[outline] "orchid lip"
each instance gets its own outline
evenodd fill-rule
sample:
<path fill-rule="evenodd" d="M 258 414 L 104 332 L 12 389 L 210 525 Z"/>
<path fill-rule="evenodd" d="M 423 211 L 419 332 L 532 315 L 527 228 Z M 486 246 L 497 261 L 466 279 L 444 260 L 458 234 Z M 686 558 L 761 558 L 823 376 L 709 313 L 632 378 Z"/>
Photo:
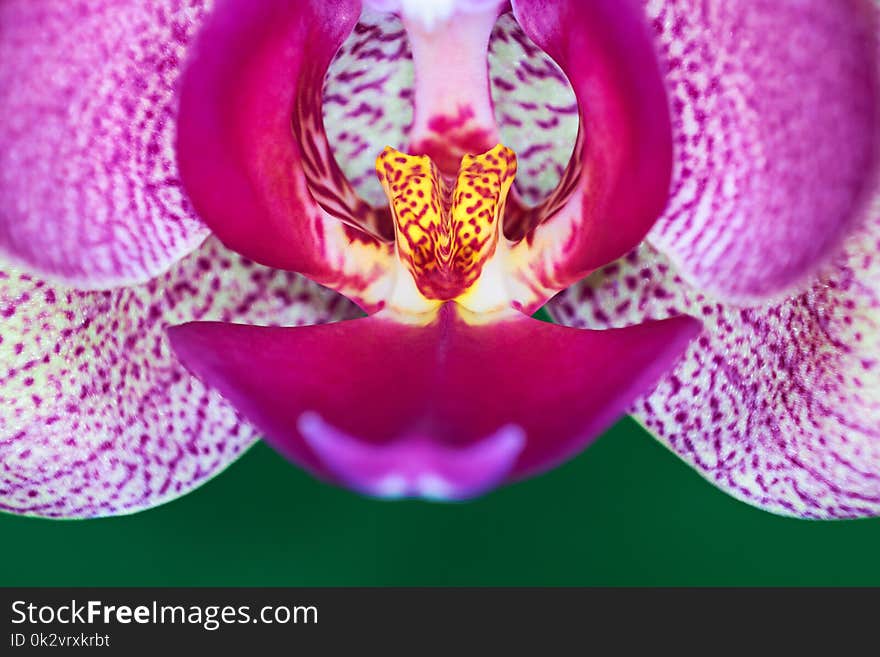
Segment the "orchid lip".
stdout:
<path fill-rule="evenodd" d="M 391 499 L 414 497 L 437 501 L 463 500 L 477 496 L 495 487 L 506 478 L 525 446 L 526 436 L 522 428 L 512 424 L 506 425 L 477 442 L 458 448 L 437 444 L 422 438 L 401 438 L 385 445 L 365 444 L 327 422 L 317 412 L 302 413 L 297 423 L 300 433 L 332 474 L 348 486 L 369 496 Z"/>
<path fill-rule="evenodd" d="M 700 326 L 691 318 L 676 318 L 615 331 L 581 331 L 538 321 L 517 313 L 485 324 L 468 322 L 454 302 L 446 302 L 427 325 L 412 325 L 380 313 L 359 319 L 305 327 L 263 327 L 197 321 L 170 329 L 172 346 L 190 371 L 220 392 L 260 429 L 266 441 L 282 454 L 320 477 L 372 496 L 454 500 L 471 498 L 503 484 L 539 473 L 577 453 L 615 420 L 678 357 Z"/>

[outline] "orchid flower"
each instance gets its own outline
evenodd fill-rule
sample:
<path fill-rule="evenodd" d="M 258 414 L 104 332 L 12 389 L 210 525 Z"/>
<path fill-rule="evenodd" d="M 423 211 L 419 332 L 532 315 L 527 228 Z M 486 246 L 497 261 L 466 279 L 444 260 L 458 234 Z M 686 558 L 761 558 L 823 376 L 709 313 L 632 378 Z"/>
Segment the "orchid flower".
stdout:
<path fill-rule="evenodd" d="M 303 0 L 84 0 L 0 0 L 0 247 L 8 263 L 0 273 L 0 509 L 50 517 L 89 517 L 138 511 L 180 496 L 224 469 L 259 437 L 315 476 L 371 496 L 462 500 L 550 469 L 578 453 L 627 410 L 709 480 L 738 498 L 777 513 L 811 517 L 851 517 L 880 513 L 880 229 L 876 193 L 878 83 L 875 5 L 859 0 L 750 1 L 636 0 Z M 564 326 L 530 318 L 561 290 L 548 309 Z"/>

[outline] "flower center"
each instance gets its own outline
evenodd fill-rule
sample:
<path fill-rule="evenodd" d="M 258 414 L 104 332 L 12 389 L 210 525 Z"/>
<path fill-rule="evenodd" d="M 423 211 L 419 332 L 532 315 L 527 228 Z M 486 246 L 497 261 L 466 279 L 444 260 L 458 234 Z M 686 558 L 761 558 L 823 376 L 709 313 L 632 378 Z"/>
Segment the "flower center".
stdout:
<path fill-rule="evenodd" d="M 399 261 L 411 275 L 419 294 L 429 307 L 451 300 L 461 301 L 473 292 L 487 262 L 495 255 L 498 248 L 506 198 L 516 173 L 516 157 L 513 151 L 500 144 L 483 154 L 463 156 L 456 180 L 446 179 L 428 156 L 407 155 L 388 146 L 377 158 L 376 167 L 379 179 L 389 200 L 395 227 L 396 249 Z"/>

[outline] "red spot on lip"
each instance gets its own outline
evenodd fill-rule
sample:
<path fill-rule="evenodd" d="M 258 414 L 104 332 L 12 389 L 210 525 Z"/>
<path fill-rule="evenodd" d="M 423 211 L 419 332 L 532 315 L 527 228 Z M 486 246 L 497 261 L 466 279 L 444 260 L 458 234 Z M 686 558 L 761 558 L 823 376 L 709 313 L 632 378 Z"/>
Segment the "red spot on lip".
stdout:
<path fill-rule="evenodd" d="M 487 144 L 493 141 L 492 136 L 489 130 L 477 128 L 464 132 L 445 134 L 435 137 L 426 138 L 412 145 L 409 149 L 412 153 L 429 156 L 443 173 L 454 173 L 458 170 L 462 156 L 467 153 L 479 153 L 487 150 Z"/>
<path fill-rule="evenodd" d="M 475 115 L 473 108 L 469 106 L 464 106 L 459 109 L 458 114 L 454 116 L 442 115 L 437 115 L 431 118 L 428 122 L 428 127 L 430 131 L 440 134 L 459 130 L 465 126 Z"/>
<path fill-rule="evenodd" d="M 409 146 L 408 151 L 413 154 L 428 155 L 444 174 L 452 175 L 457 173 L 462 155 L 469 153 L 481 153 L 490 149 L 498 140 L 491 129 L 474 125 L 475 111 L 470 105 L 460 107 L 455 115 L 434 115 L 427 122 L 428 133 Z"/>

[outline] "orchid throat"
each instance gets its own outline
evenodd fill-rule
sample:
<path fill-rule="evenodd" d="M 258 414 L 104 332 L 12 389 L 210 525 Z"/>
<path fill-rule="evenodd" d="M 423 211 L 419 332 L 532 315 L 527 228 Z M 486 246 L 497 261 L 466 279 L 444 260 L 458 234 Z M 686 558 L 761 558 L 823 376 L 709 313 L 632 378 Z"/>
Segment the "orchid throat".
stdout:
<path fill-rule="evenodd" d="M 491 313 L 509 308 L 510 300 L 505 292 L 502 277 L 494 274 L 507 251 L 502 229 L 506 199 L 516 173 L 516 156 L 512 150 L 499 144 L 483 154 L 463 156 L 456 179 L 445 177 L 427 155 L 407 155 L 388 146 L 378 157 L 376 163 L 377 175 L 388 197 L 394 224 L 399 273 L 389 301 L 389 308 L 397 314 L 433 317 L 437 309 L 445 302 L 454 301 L 460 306 L 475 313 Z"/>

